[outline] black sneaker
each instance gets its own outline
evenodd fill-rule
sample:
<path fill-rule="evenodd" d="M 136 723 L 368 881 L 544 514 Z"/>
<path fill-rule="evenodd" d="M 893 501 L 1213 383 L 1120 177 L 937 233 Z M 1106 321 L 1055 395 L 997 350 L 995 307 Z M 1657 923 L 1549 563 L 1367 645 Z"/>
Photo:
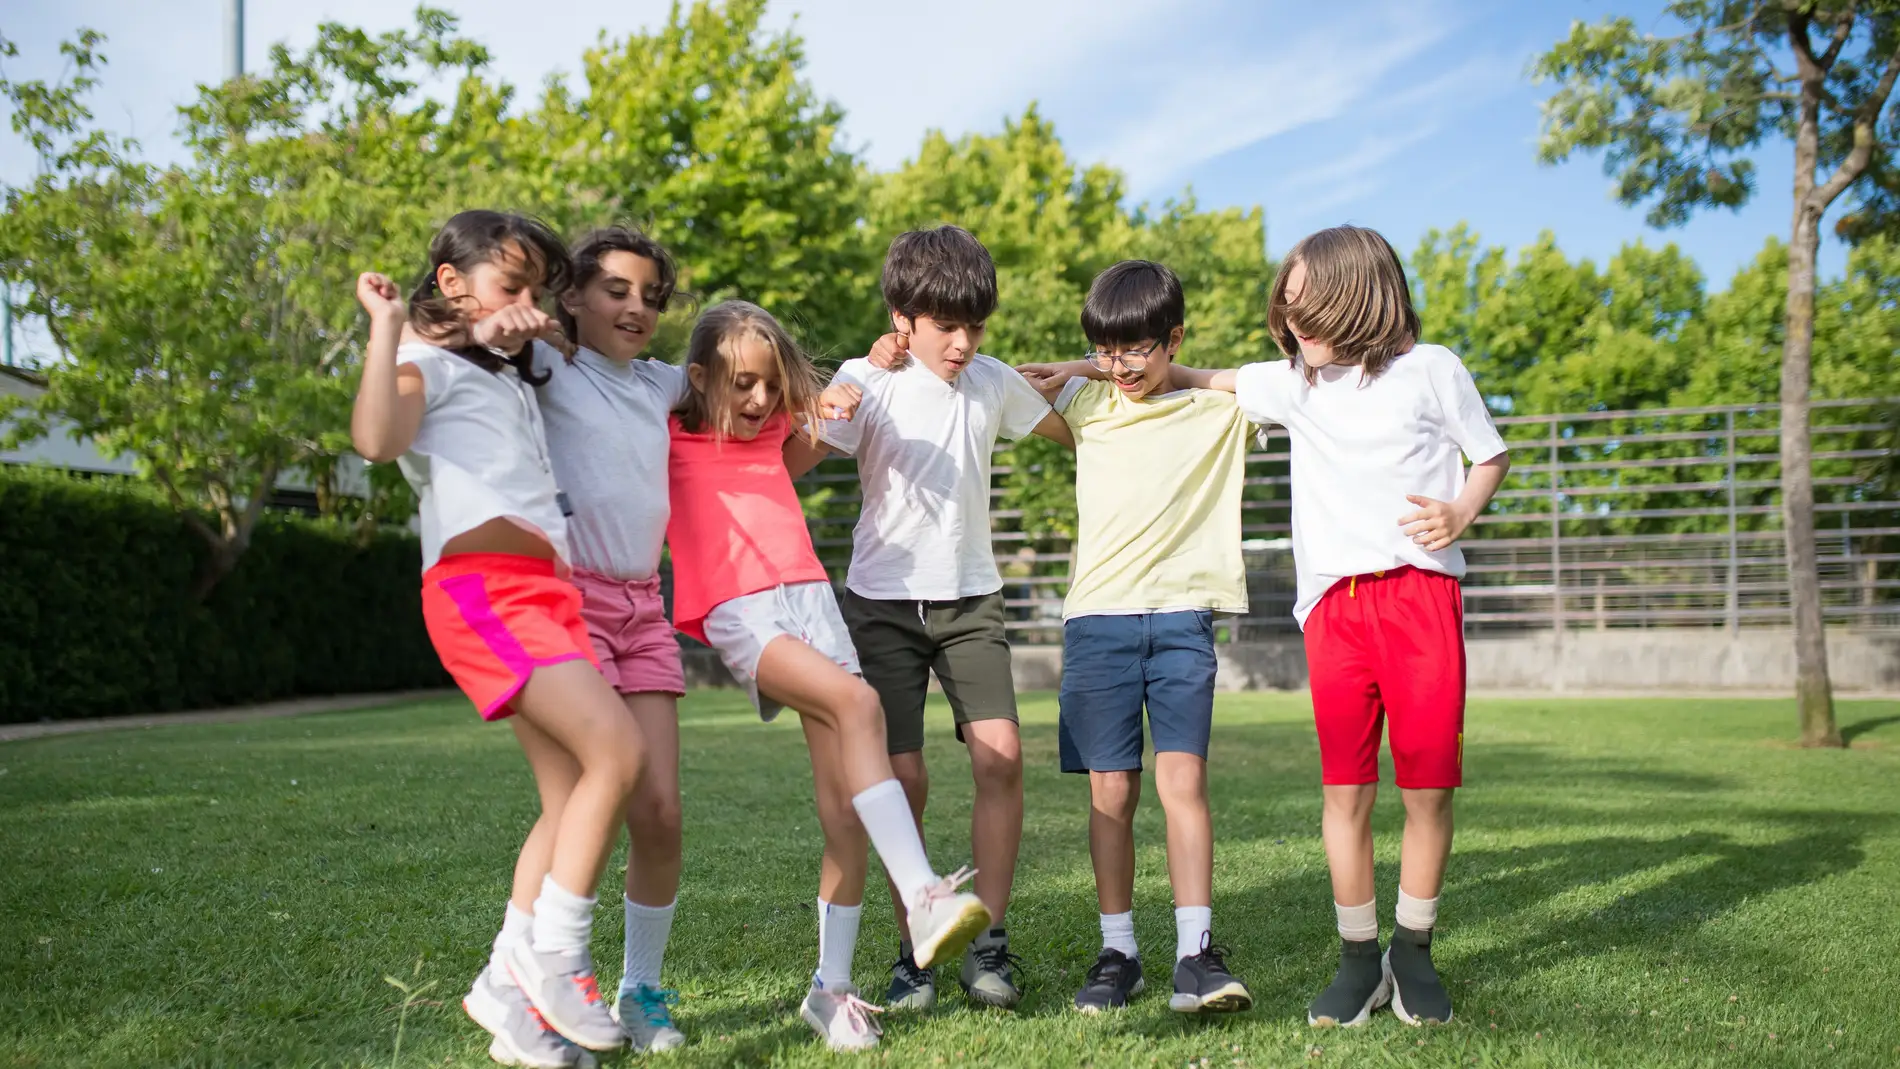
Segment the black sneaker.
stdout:
<path fill-rule="evenodd" d="M 913 953 L 907 948 L 900 948 L 900 956 L 891 966 L 892 980 L 886 996 L 886 1006 L 891 1009 L 922 1010 L 930 1008 L 934 1003 L 936 995 L 933 972 L 919 967 L 915 962 Z"/>
<path fill-rule="evenodd" d="M 1391 981 L 1391 1004 L 1396 1015 L 1407 1024 L 1449 1023 L 1453 1016 L 1450 996 L 1440 979 L 1432 962 L 1430 951 L 1432 932 L 1419 932 L 1398 925 L 1384 959 L 1383 975 Z"/>
<path fill-rule="evenodd" d="M 1116 949 L 1104 948 L 1087 974 L 1084 986 L 1075 997 L 1075 1008 L 1084 1013 L 1098 1013 L 1104 1010 L 1123 1007 L 1132 996 L 1140 994 L 1144 989 L 1142 969 L 1138 958 L 1131 958 Z"/>
<path fill-rule="evenodd" d="M 960 986 L 971 1001 L 998 1008 L 1012 1008 L 1021 1000 L 1021 991 L 1016 982 L 1015 972 L 1022 967 L 1021 959 L 1009 952 L 1006 936 L 1001 928 L 995 928 L 974 942 L 969 949 L 959 977 Z"/>
<path fill-rule="evenodd" d="M 1308 1025 L 1319 1027 L 1355 1027 L 1365 1024 L 1373 1012 L 1391 999 L 1391 983 L 1382 963 L 1379 941 L 1375 938 L 1361 941 L 1342 939 L 1339 966 L 1333 981 L 1309 1006 Z"/>
<path fill-rule="evenodd" d="M 1170 1000 L 1170 1008 L 1178 1012 L 1191 1013 L 1221 1013 L 1246 1011 L 1252 1007 L 1251 995 L 1245 984 L 1228 970 L 1224 959 L 1230 953 L 1227 949 L 1211 943 L 1211 937 L 1204 936 L 1200 952 L 1177 962 L 1173 976 L 1174 992 Z"/>

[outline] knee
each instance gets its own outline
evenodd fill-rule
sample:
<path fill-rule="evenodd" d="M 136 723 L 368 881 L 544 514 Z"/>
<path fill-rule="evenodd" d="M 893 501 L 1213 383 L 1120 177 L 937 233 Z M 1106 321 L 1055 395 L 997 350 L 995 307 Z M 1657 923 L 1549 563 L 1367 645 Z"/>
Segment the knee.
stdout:
<path fill-rule="evenodd" d="M 1180 768 L 1156 768 L 1156 791 L 1165 806 L 1200 803 L 1204 805 L 1207 797 L 1205 767 Z"/>
<path fill-rule="evenodd" d="M 1416 789 L 1401 792 L 1408 820 L 1439 821 L 1449 819 L 1452 809 L 1453 789 Z"/>
<path fill-rule="evenodd" d="M 1023 777 L 1022 757 L 1019 745 L 972 747 L 971 752 L 973 778 L 980 789 L 995 790 L 1012 790 L 1020 787 Z"/>
<path fill-rule="evenodd" d="M 1093 807 L 1099 812 L 1121 819 L 1132 817 L 1139 799 L 1140 781 L 1138 772 L 1092 773 L 1091 792 Z"/>
<path fill-rule="evenodd" d="M 1376 784 L 1353 786 L 1328 786 L 1324 788 L 1323 807 L 1325 814 L 1330 817 L 1357 820 L 1369 819 L 1376 796 Z"/>
<path fill-rule="evenodd" d="M 638 852 L 650 860 L 669 860 L 679 858 L 681 851 L 683 817 L 679 800 L 675 797 L 660 797 L 642 790 L 636 795 L 628 813 L 628 827 L 631 841 Z"/>
<path fill-rule="evenodd" d="M 927 769 L 921 759 L 921 753 L 911 755 L 893 755 L 892 764 L 893 774 L 902 787 L 908 799 L 915 805 L 928 796 L 929 778 Z"/>

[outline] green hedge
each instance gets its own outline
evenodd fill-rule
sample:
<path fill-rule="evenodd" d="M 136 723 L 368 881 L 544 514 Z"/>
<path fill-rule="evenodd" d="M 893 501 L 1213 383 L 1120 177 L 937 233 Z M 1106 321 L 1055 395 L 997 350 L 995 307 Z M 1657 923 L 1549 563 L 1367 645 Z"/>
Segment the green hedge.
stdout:
<path fill-rule="evenodd" d="M 446 685 L 447 679 L 427 641 L 419 610 L 419 544 L 405 532 L 383 532 L 363 546 L 346 527 L 293 515 L 269 513 L 257 526 L 249 552 L 201 604 L 187 593 L 205 548 L 177 514 L 146 487 L 121 480 L 82 480 L 44 471 L 0 466 L 0 723 L 172 711 L 296 697 Z"/>

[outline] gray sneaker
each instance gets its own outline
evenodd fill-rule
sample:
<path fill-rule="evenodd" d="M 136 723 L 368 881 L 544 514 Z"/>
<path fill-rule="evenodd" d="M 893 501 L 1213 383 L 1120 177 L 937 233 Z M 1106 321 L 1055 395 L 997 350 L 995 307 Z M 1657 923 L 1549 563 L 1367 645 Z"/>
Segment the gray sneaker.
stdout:
<path fill-rule="evenodd" d="M 566 1040 L 551 1028 L 529 1002 L 520 988 L 511 983 L 498 982 L 486 967 L 463 1000 L 463 1008 L 474 1021 L 494 1037 L 488 1054 L 500 1065 L 529 1067 L 533 1069 L 595 1069 L 596 1062 L 592 1055 Z"/>
<path fill-rule="evenodd" d="M 674 1050 L 684 1045 L 687 1039 L 671 1020 L 670 1006 L 678 1002 L 678 993 L 672 989 L 658 989 L 640 983 L 632 992 L 621 991 L 613 1010 L 613 1015 L 628 1038 L 631 1049 L 636 1052 L 662 1052 Z"/>
<path fill-rule="evenodd" d="M 995 928 L 976 940 L 967 952 L 960 976 L 960 983 L 967 997 L 975 1002 L 998 1008 L 1011 1008 L 1021 1000 L 1021 992 L 1015 981 L 1015 971 L 1022 966 L 1021 960 L 1009 952 L 1006 936 L 1001 928 Z"/>
<path fill-rule="evenodd" d="M 926 1010 L 934 1004 L 936 995 L 933 971 L 919 968 L 909 950 L 900 948 L 900 957 L 891 967 L 892 979 L 886 998 L 886 1007 L 910 1011 Z"/>
<path fill-rule="evenodd" d="M 908 905 L 908 928 L 914 950 L 914 960 L 919 967 L 927 969 L 960 953 L 980 933 L 989 927 L 991 919 L 988 909 L 975 894 L 957 891 L 958 886 L 972 878 L 976 872 L 965 867 L 922 889 Z"/>
<path fill-rule="evenodd" d="M 801 1016 L 826 1042 L 832 1051 L 863 1051 L 878 1045 L 882 1033 L 873 1016 L 884 1010 L 861 999 L 857 988 L 849 984 L 826 989 L 814 984 L 810 989 L 801 1007 Z"/>
<path fill-rule="evenodd" d="M 511 976 L 549 1025 L 569 1040 L 592 1051 L 606 1052 L 621 1049 L 627 1040 L 599 992 L 590 956 L 586 950 L 541 953 L 533 950 L 531 939 L 523 939 L 511 950 L 506 963 Z"/>

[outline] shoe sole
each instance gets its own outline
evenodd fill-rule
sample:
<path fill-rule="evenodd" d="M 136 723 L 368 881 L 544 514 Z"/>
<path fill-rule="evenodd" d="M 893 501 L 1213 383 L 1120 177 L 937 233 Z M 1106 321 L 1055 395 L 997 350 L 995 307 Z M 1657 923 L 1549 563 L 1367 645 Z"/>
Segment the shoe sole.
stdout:
<path fill-rule="evenodd" d="M 980 934 L 990 926 L 991 916 L 986 906 L 972 897 L 971 901 L 963 905 L 951 922 L 943 926 L 932 940 L 914 947 L 914 961 L 919 968 L 927 969 L 962 952 Z"/>
<path fill-rule="evenodd" d="M 627 1044 L 625 1034 L 620 1029 L 618 1022 L 614 1022 L 618 1040 L 604 1045 L 597 1045 L 578 1038 L 570 1027 L 574 1022 L 562 1020 L 546 1006 L 536 1003 L 534 997 L 534 985 L 524 980 L 514 961 L 505 963 L 510 976 L 550 1027 L 570 1042 L 586 1050 L 608 1053 L 624 1049 Z"/>
<path fill-rule="evenodd" d="M 1177 992 L 1170 997 L 1170 1009 L 1183 1013 L 1221 1013 L 1244 1012 L 1252 1008 L 1251 995 L 1241 983 L 1237 981 L 1224 985 L 1210 996 L 1204 996 Z"/>
<path fill-rule="evenodd" d="M 840 1046 L 833 1043 L 828 1032 L 808 1006 L 801 1005 L 800 1016 L 819 1036 L 829 1050 L 839 1053 L 860 1053 L 873 1049 L 879 1045 L 876 1040 L 862 1046 Z"/>
<path fill-rule="evenodd" d="M 886 1005 L 888 1009 L 910 1012 L 918 1012 L 930 1009 L 936 1002 L 934 991 L 927 995 L 915 994 L 899 999 L 887 999 Z"/>
<path fill-rule="evenodd" d="M 584 1054 L 578 1063 L 562 1062 L 535 1062 L 516 1046 L 499 1024 L 491 1024 L 487 1018 L 501 1007 L 493 1005 L 491 999 L 481 998 L 472 992 L 462 1000 L 462 1007 L 473 1022 L 491 1034 L 492 1040 L 488 1053 L 491 1059 L 501 1065 L 527 1067 L 531 1069 L 593 1069 L 597 1063 L 590 1055 Z"/>
<path fill-rule="evenodd" d="M 1021 1001 L 1020 990 L 1007 995 L 998 995 L 984 992 L 960 981 L 960 985 L 967 999 L 971 1001 L 992 1008 L 1011 1009 Z"/>
<path fill-rule="evenodd" d="M 1393 987 L 1390 975 L 1382 970 L 1381 980 L 1374 991 L 1356 1015 L 1349 1019 L 1341 1021 L 1331 1017 L 1308 1015 L 1309 1026 L 1322 1028 L 1333 1027 L 1360 1027 L 1367 1023 L 1374 1011 L 1392 1000 Z"/>
<path fill-rule="evenodd" d="M 1127 999 L 1131 999 L 1143 993 L 1145 989 L 1145 978 L 1137 980 L 1135 984 L 1131 987 L 1122 1005 L 1118 1006 L 1075 1006 L 1078 1012 L 1088 1015 L 1095 1015 L 1103 1012 L 1125 1008 Z"/>
<path fill-rule="evenodd" d="M 1405 1024 L 1415 1027 L 1419 1027 L 1428 1024 L 1445 1024 L 1451 1021 L 1452 1015 L 1449 1010 L 1444 1020 L 1417 1017 L 1409 1013 L 1404 1007 L 1400 991 L 1390 965 L 1388 949 L 1382 960 L 1383 983 L 1390 986 L 1390 1003 L 1395 1015 Z"/>

